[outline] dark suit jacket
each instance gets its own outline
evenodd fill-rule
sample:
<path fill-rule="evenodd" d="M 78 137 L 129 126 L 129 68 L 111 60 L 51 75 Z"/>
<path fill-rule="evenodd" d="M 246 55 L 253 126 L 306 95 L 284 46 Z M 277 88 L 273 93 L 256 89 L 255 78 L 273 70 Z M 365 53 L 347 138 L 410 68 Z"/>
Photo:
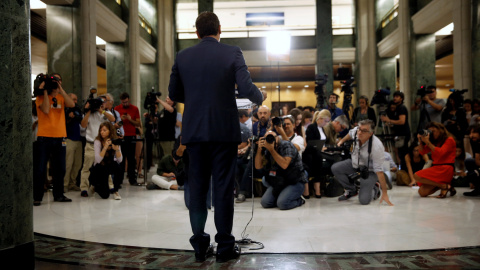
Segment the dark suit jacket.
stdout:
<path fill-rule="evenodd" d="M 325 144 L 330 145 L 335 145 L 335 140 L 336 142 L 337 135 L 333 128 L 333 127 L 330 122 L 329 124 L 322 128 L 324 132 L 326 137 L 326 141 Z M 315 123 L 313 123 L 307 127 L 306 134 L 306 140 L 307 142 L 311 140 L 320 140 L 321 137 L 318 129 L 318 125 Z"/>
<path fill-rule="evenodd" d="M 218 42 L 215 38 L 205 37 L 196 45 L 181 51 L 177 55 L 170 78 L 169 91 L 169 97 L 173 100 L 185 104 L 182 127 L 182 143 L 209 142 L 241 142 L 240 127 L 238 119 L 238 111 L 235 98 L 235 85 L 236 83 L 239 95 L 259 105 L 263 102 L 263 96 L 257 87 L 253 84 L 244 59 L 242 51 L 239 47 L 226 45 Z"/>

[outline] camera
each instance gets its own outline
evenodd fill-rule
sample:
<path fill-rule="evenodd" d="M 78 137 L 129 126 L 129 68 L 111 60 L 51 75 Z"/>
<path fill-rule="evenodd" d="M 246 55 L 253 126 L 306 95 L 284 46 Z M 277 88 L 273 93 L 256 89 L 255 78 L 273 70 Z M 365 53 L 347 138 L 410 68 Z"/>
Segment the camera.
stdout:
<path fill-rule="evenodd" d="M 101 98 L 92 98 L 87 100 L 87 101 L 90 105 L 90 106 L 86 111 L 90 110 L 90 111 L 94 112 L 98 110 L 104 102 L 105 101 Z"/>
<path fill-rule="evenodd" d="M 116 123 L 119 127 L 122 127 L 123 125 L 123 121 L 120 121 Z"/>
<path fill-rule="evenodd" d="M 273 119 L 272 117 L 272 122 L 273 126 L 283 126 L 284 120 L 283 118 L 275 117 Z"/>
<path fill-rule="evenodd" d="M 431 131 L 427 129 L 423 129 L 419 131 L 418 134 L 422 136 L 426 136 L 432 133 L 431 132 Z"/>
<path fill-rule="evenodd" d="M 350 183 L 355 183 L 355 185 L 359 185 L 359 179 L 367 179 L 369 175 L 369 171 L 367 166 L 361 166 L 355 170 L 357 171 L 353 173 L 348 175 L 348 180 L 349 178 Z"/>
<path fill-rule="evenodd" d="M 390 94 L 390 89 L 391 88 L 387 87 L 385 88 L 384 88 L 376 90 L 374 95 L 370 103 L 371 106 L 378 104 L 387 104 L 388 102 L 387 98 Z"/>
<path fill-rule="evenodd" d="M 123 139 L 118 138 L 113 140 L 112 139 L 112 144 L 115 145 L 121 145 L 123 143 Z"/>
<path fill-rule="evenodd" d="M 144 107 L 147 111 L 148 110 L 153 113 L 155 110 L 155 105 L 157 102 L 157 97 L 160 97 L 162 94 L 159 92 L 154 92 L 154 87 L 152 87 L 151 92 L 147 92 L 147 94 L 144 101 Z"/>
<path fill-rule="evenodd" d="M 65 114 L 68 122 L 68 120 L 70 117 L 69 115 L 72 111 L 74 116 L 73 119 L 78 119 L 76 120 L 81 121 L 82 119 L 82 112 L 80 108 L 76 105 L 75 106 L 70 108 L 66 108 Z"/>
<path fill-rule="evenodd" d="M 275 141 L 275 136 L 271 134 L 270 134 L 265 137 L 265 141 L 270 144 L 274 143 Z"/>
<path fill-rule="evenodd" d="M 34 97 L 38 96 L 43 95 L 43 91 L 46 90 L 48 94 L 51 94 L 52 90 L 59 88 L 58 87 L 57 81 L 58 83 L 59 79 L 57 76 L 40 73 L 41 74 L 38 74 L 34 81 Z M 39 89 L 41 82 L 45 82 L 43 89 Z"/>
<path fill-rule="evenodd" d="M 354 77 L 351 77 L 350 79 L 343 81 L 341 81 L 341 92 L 343 92 L 347 95 L 352 95 L 353 93 L 352 87 L 354 87 L 356 86 Z"/>
<path fill-rule="evenodd" d="M 417 96 L 423 97 L 422 98 L 428 94 L 430 94 L 434 92 L 433 90 L 429 90 L 425 85 L 422 85 L 417 91 Z"/>

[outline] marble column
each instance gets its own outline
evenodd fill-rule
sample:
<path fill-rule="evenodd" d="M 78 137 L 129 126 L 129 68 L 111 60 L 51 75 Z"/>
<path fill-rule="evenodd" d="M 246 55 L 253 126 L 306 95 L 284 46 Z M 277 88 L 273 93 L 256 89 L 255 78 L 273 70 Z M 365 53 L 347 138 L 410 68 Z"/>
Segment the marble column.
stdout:
<path fill-rule="evenodd" d="M 80 26 L 80 8 L 77 6 L 59 6 L 47 5 L 47 48 L 48 70 L 49 74 L 55 72 L 61 74 L 62 78 L 62 85 L 67 93 L 74 92 L 77 96 L 85 98 L 82 93 L 82 50 Z"/>
<path fill-rule="evenodd" d="M 471 56 L 472 50 L 472 40 L 471 9 L 471 0 L 458 0 L 453 2 L 453 20 L 454 26 L 453 37 L 454 59 L 453 68 L 455 89 L 466 89 L 470 90 L 463 96 L 471 98 L 472 96 L 472 60 Z"/>
<path fill-rule="evenodd" d="M 97 87 L 97 67 L 96 36 L 96 0 L 84 0 L 80 2 L 81 18 L 82 31 L 81 35 L 82 65 L 82 95 L 83 99 L 86 99 L 90 93 L 90 87 Z"/>
<path fill-rule="evenodd" d="M 399 62 L 399 86 L 400 91 L 404 92 L 405 96 L 404 103 L 408 109 L 410 107 L 414 97 L 413 91 L 410 84 L 411 80 L 411 41 L 413 34 L 410 10 L 409 7 L 409 1 L 399 1 L 398 22 L 398 27 L 400 35 L 399 54 L 400 55 Z"/>
<path fill-rule="evenodd" d="M 471 58 L 476 60 L 472 64 L 472 77 L 473 75 L 472 84 L 472 90 L 473 98 L 480 98 L 480 61 L 478 61 L 480 58 L 480 0 L 472 0 L 472 42 L 471 48 L 472 52 L 471 54 Z"/>
<path fill-rule="evenodd" d="M 358 96 L 365 95 L 371 98 L 373 91 L 377 90 L 376 77 L 377 72 L 376 67 L 376 58 L 377 52 L 375 26 L 375 5 L 374 1 L 357 1 L 357 22 L 358 38 L 357 47 L 358 59 L 359 75 L 356 79 L 358 87 Z"/>
<path fill-rule="evenodd" d="M 316 55 L 317 55 L 316 66 L 316 74 L 328 74 L 328 81 L 326 85 L 326 89 L 325 93 L 328 97 L 329 94 L 333 92 L 333 59 L 332 38 L 333 40 L 332 31 L 332 7 L 331 0 L 316 0 L 316 20 L 317 24 L 316 35 L 316 46 L 317 50 Z"/>
<path fill-rule="evenodd" d="M 1 263 L 3 268 L 11 267 L 17 269 L 35 269 L 33 226 L 33 200 L 32 185 L 33 179 L 31 117 L 31 82 L 30 75 L 31 71 L 30 54 L 30 8 L 29 1 L 3 0 L 0 4 L 0 24 L 3 28 L 0 32 L 0 71 L 2 75 L 0 82 L 0 99 L 4 101 L 0 109 L 0 172 L 0 253 Z"/>
<path fill-rule="evenodd" d="M 174 60 L 175 25 L 174 14 L 174 0 L 158 0 L 157 5 L 158 37 L 159 35 L 157 46 L 158 60 L 157 62 L 158 66 L 159 90 L 164 96 L 168 96 L 168 88 L 170 75 Z"/>
<path fill-rule="evenodd" d="M 198 0 L 198 12 L 199 14 L 204 11 L 207 11 L 214 12 L 213 7 L 213 0 Z"/>
<path fill-rule="evenodd" d="M 107 81 L 107 92 L 113 95 L 114 99 L 114 104 L 117 105 L 121 103 L 119 97 L 121 93 L 131 91 L 128 87 L 128 75 L 129 77 L 128 67 L 126 62 L 127 60 L 126 47 L 124 43 L 114 43 L 106 42 L 106 59 Z"/>
<path fill-rule="evenodd" d="M 142 37 L 140 37 L 140 29 L 138 11 L 138 1 L 134 0 L 130 0 L 129 3 L 129 9 L 128 32 L 128 46 L 130 69 L 130 97 L 131 103 L 140 108 L 143 106 L 141 98 L 140 79 L 140 55 L 138 51 L 138 39 Z"/>

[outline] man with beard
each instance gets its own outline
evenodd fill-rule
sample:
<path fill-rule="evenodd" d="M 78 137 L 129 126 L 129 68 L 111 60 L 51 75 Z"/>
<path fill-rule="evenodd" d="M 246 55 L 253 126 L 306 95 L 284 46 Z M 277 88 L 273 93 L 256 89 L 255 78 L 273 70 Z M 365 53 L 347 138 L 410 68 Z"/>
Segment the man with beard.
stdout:
<path fill-rule="evenodd" d="M 254 177 L 258 178 L 262 176 L 260 171 L 255 169 L 253 171 L 253 176 L 252 178 L 252 172 L 253 160 L 249 158 L 249 160 L 240 183 L 240 188 L 239 192 L 237 196 L 236 203 L 241 203 L 245 201 L 246 197 L 250 197 L 252 194 L 252 182 Z M 252 135 L 258 138 L 263 137 L 271 126 L 270 116 L 272 111 L 266 106 L 264 105 L 259 108 L 257 113 L 259 121 L 254 123 L 252 127 Z M 256 148 L 251 141 L 251 151 Z M 250 152 L 245 154 L 250 155 Z"/>

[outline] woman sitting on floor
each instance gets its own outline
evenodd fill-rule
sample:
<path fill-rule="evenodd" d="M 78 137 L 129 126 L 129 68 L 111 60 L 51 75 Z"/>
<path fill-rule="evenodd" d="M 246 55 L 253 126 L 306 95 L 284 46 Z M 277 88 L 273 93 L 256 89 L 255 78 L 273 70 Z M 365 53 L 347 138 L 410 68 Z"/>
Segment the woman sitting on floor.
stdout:
<path fill-rule="evenodd" d="M 120 145 L 114 144 L 114 140 L 117 138 L 114 126 L 109 122 L 103 122 L 100 126 L 98 135 L 94 141 L 95 161 L 90 171 L 91 173 L 89 179 L 90 185 L 94 187 L 94 192 L 97 192 L 101 198 L 106 199 L 109 197 L 110 192 L 113 193 L 115 200 L 120 200 L 121 198 L 118 192 L 119 187 L 121 183 L 119 183 L 120 176 L 123 172 L 119 164 L 122 162 L 123 157 L 121 152 Z M 109 175 L 112 175 L 114 186 L 113 190 L 110 191 L 108 180 Z"/>
<path fill-rule="evenodd" d="M 421 155 L 420 152 L 421 148 L 415 140 L 409 148 L 409 152 L 405 156 L 406 168 L 402 168 L 402 170 L 397 173 L 397 186 L 406 186 L 404 185 L 413 186 L 417 184 L 415 180 L 414 175 L 417 171 L 423 170 L 422 169 L 430 167 L 428 155 Z"/>
<path fill-rule="evenodd" d="M 421 197 L 426 197 L 434 193 L 440 189 L 441 191 L 437 198 L 446 198 L 448 191 L 452 197 L 456 194 L 456 190 L 451 185 L 451 181 L 453 177 L 455 168 L 454 167 L 456 152 L 456 143 L 453 137 L 446 129 L 444 125 L 436 122 L 429 122 L 426 127 L 430 133 L 423 135 L 418 134 L 417 137 L 420 143 L 420 154 L 423 155 L 431 152 L 432 161 L 433 161 L 432 167 L 421 170 L 414 174 L 414 177 L 417 183 L 420 187 L 418 191 Z"/>

